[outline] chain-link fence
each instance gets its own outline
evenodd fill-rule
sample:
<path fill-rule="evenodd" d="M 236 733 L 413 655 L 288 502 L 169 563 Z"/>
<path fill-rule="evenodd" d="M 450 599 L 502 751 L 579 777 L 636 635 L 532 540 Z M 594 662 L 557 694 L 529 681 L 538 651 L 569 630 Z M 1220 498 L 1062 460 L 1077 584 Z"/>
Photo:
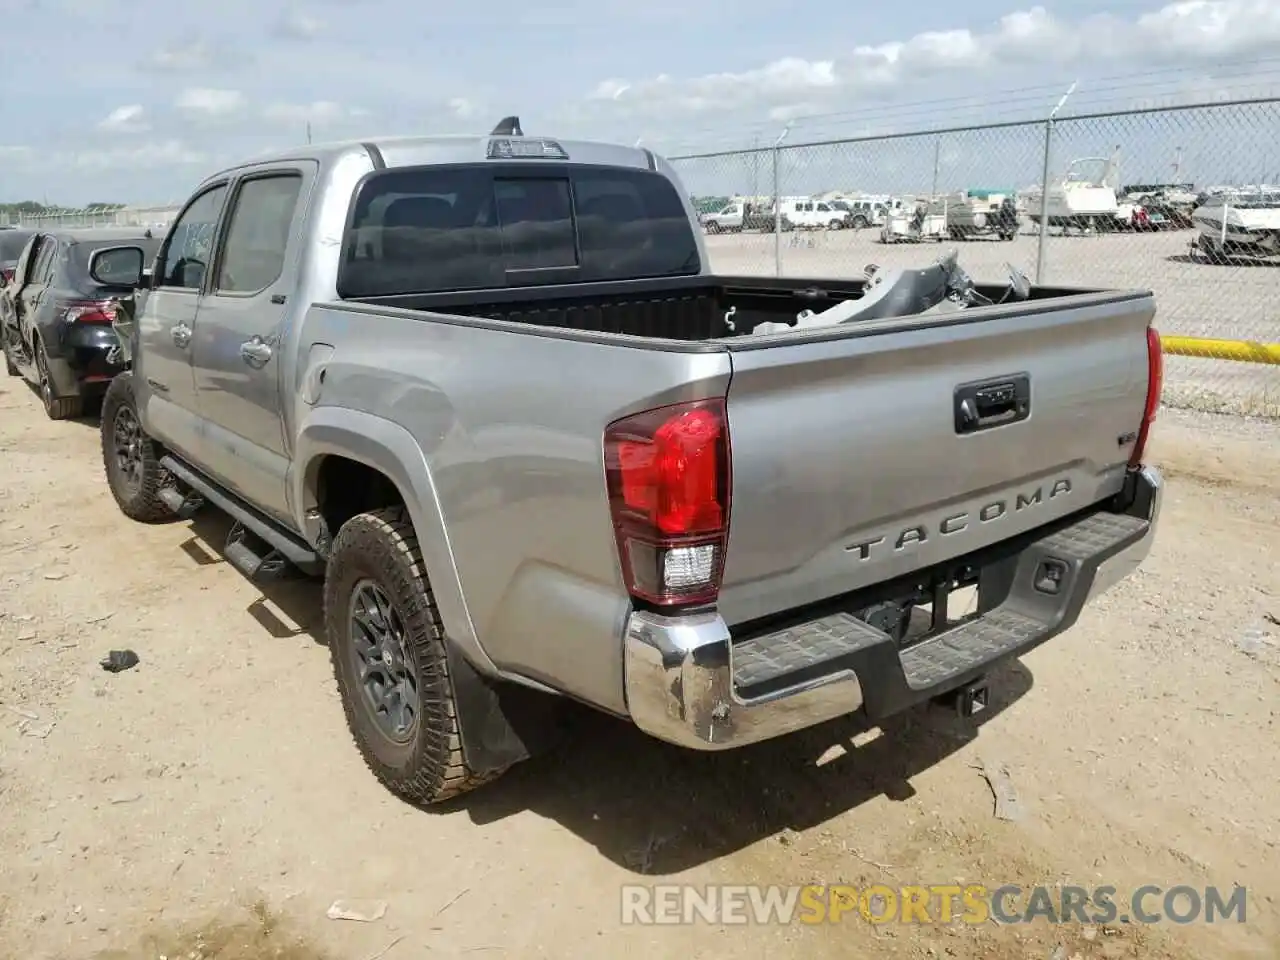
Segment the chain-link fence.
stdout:
<path fill-rule="evenodd" d="M 1280 185 L 1280 156 L 1280 100 L 1259 100 L 1166 110 L 1072 116 L 1052 120 L 796 145 L 783 142 L 762 149 L 671 158 L 705 218 L 713 267 L 717 272 L 825 277 L 860 274 L 869 262 L 889 266 L 917 265 L 940 254 L 939 243 L 959 249 L 961 264 L 979 280 L 1000 280 L 1008 262 L 1042 283 L 1099 288 L 1148 288 L 1157 295 L 1157 325 L 1164 335 L 1269 343 L 1280 342 Z M 1166 402 L 1199 409 L 1280 417 L 1280 366 L 1171 355 L 1166 360 Z M 781 197 L 783 231 L 772 231 L 774 196 Z"/>
<path fill-rule="evenodd" d="M 94 208 L 82 210 L 46 210 L 36 214 L 6 213 L 0 212 L 0 225 L 11 225 L 27 229 L 57 230 L 62 229 L 81 229 L 107 227 L 124 227 L 167 228 L 180 210 L 175 206 L 160 206 L 152 207 L 126 206 L 111 208 Z"/>
<path fill-rule="evenodd" d="M 1153 110 L 1068 116 L 1046 121 L 1001 124 L 803 144 L 778 140 L 772 147 L 671 158 L 705 219 L 714 270 L 721 273 L 833 277 L 861 274 L 866 264 L 916 265 L 937 255 L 941 244 L 957 247 L 966 270 L 981 280 L 1001 280 L 1009 262 L 1041 283 L 1100 288 L 1150 288 L 1156 294 L 1161 334 L 1201 338 L 1191 355 L 1166 358 L 1166 402 L 1201 409 L 1280 417 L 1280 365 L 1211 359 L 1215 341 L 1280 342 L 1280 98 Z M 168 227 L 177 207 L 132 207 L 8 216 L 24 227 L 77 228 L 107 226 Z M 1215 355 L 1269 357 L 1275 352 L 1223 347 Z M 775 198 L 780 198 L 782 232 L 773 233 Z"/>

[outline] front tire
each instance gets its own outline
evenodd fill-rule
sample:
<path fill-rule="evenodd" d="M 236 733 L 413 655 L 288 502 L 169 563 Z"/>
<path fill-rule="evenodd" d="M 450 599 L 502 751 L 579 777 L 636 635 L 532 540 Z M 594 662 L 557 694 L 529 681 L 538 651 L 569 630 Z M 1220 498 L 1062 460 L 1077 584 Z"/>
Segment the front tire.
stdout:
<path fill-rule="evenodd" d="M 443 628 L 427 578 L 416 535 L 403 506 L 359 514 L 343 524 L 333 542 L 327 566 L 324 590 L 324 615 L 331 660 L 350 732 L 367 766 L 389 791 L 415 804 L 428 805 L 454 798 L 496 777 L 498 773 L 476 774 L 467 766 L 462 753 L 455 695 L 449 670 Z"/>
<path fill-rule="evenodd" d="M 109 488 L 121 511 L 130 518 L 142 522 L 153 523 L 174 519 L 174 515 L 159 497 L 159 491 L 173 480 L 159 462 L 161 453 L 155 442 L 143 432 L 138 415 L 132 375 L 126 371 L 113 379 L 103 399 L 100 427 L 101 447 L 105 472 Z"/>

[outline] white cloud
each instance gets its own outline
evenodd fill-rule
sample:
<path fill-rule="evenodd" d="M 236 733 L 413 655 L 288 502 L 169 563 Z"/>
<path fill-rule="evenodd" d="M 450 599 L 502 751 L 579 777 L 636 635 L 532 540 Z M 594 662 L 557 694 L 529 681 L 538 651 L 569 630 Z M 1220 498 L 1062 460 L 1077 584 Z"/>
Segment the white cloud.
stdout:
<path fill-rule="evenodd" d="M 899 41 L 858 47 L 836 61 L 787 57 L 753 69 L 680 78 L 664 74 L 647 79 L 610 78 L 599 83 L 587 95 L 586 119 L 620 118 L 674 121 L 729 114 L 786 120 L 821 110 L 846 109 L 852 97 L 887 92 L 906 83 L 953 78 L 966 82 L 983 70 L 1027 64 L 1065 65 L 1108 61 L 1135 71 L 1166 63 L 1185 65 L 1280 51 L 1280 4 L 1273 0 L 1184 0 L 1126 21 L 1110 14 L 1072 21 L 1060 19 L 1042 7 L 1013 12 L 996 21 L 989 30 L 958 29 L 926 31 Z"/>
<path fill-rule="evenodd" d="M 188 88 L 179 95 L 175 102 L 175 106 L 184 113 L 207 118 L 216 118 L 229 116 L 241 110 L 245 102 L 244 96 L 239 90 L 211 88 Z"/>
<path fill-rule="evenodd" d="M 276 34 L 281 37 L 294 40 L 310 40 L 315 38 L 323 31 L 325 26 L 324 22 L 299 10 L 292 10 L 285 13 L 277 23 L 275 29 Z"/>
<path fill-rule="evenodd" d="M 144 132 L 150 128 L 145 119 L 145 112 L 142 104 L 130 104 L 118 107 L 98 124 L 98 128 L 105 131 L 120 133 L 137 133 Z"/>
<path fill-rule="evenodd" d="M 202 40 L 194 39 L 185 42 L 167 45 L 155 51 L 145 62 L 154 69 L 169 72 L 193 72 L 206 69 L 214 65 L 215 55 L 210 45 Z"/>
<path fill-rule="evenodd" d="M 473 101 L 460 97 L 449 100 L 447 105 L 450 112 L 456 117 L 460 119 L 470 119 L 476 116 L 479 112 L 479 108 Z"/>
<path fill-rule="evenodd" d="M 168 140 L 137 142 L 125 147 L 79 151 L 61 151 L 53 153 L 49 159 L 52 166 L 67 167 L 88 170 L 143 170 L 171 168 L 177 166 L 201 165 L 209 163 L 209 157 L 203 152 L 196 150 L 179 140 Z"/>
<path fill-rule="evenodd" d="M 263 109 L 263 118 L 270 122 L 289 124 L 300 124 L 311 123 L 318 124 L 331 123 L 365 115 L 365 111 L 349 108 L 332 101 L 321 100 L 305 104 L 275 103 Z"/>

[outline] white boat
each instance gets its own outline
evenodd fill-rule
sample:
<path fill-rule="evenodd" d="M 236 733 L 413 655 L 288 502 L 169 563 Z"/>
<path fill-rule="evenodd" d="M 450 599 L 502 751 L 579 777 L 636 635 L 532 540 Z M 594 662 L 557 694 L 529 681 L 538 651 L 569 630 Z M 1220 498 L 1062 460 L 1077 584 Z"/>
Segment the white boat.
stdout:
<path fill-rule="evenodd" d="M 1255 188 L 1232 189 L 1209 195 L 1193 212 L 1192 219 L 1198 233 L 1196 243 L 1199 249 L 1210 256 L 1269 258 L 1280 257 L 1280 187 L 1265 185 Z"/>
<path fill-rule="evenodd" d="M 1108 229 L 1117 225 L 1120 208 L 1116 191 L 1118 176 L 1118 156 L 1110 158 L 1082 158 L 1071 161 L 1061 181 L 1049 186 L 1045 215 L 1049 226 L 1085 229 Z M 1042 186 L 1037 186 L 1023 192 L 1022 199 L 1028 218 L 1039 225 L 1042 212 Z"/>

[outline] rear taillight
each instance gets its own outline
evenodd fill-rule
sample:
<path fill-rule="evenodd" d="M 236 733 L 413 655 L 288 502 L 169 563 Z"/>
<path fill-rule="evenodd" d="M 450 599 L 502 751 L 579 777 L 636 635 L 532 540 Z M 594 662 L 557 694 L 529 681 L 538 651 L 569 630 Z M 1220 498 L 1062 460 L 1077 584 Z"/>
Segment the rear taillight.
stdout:
<path fill-rule="evenodd" d="M 63 301 L 58 304 L 64 322 L 80 324 L 111 324 L 116 318 L 116 308 L 114 303 L 110 301 Z"/>
<path fill-rule="evenodd" d="M 0 285 L 6 285 L 12 281 L 14 274 L 14 268 L 0 268 Z"/>
<path fill-rule="evenodd" d="M 1161 339 L 1157 330 L 1149 325 L 1147 333 L 1148 377 L 1146 398 L 1143 419 L 1138 432 L 1138 436 L 1134 444 L 1129 462 L 1130 467 L 1140 466 L 1148 441 L 1151 427 L 1156 418 L 1161 399 L 1163 376 L 1163 356 Z"/>
<path fill-rule="evenodd" d="M 607 427 L 604 438 L 606 478 L 611 511 L 624 579 L 631 596 L 662 606 L 714 602 L 719 592 L 727 542 L 731 476 L 728 428 L 724 399 L 713 399 L 662 407 L 626 417 Z"/>

